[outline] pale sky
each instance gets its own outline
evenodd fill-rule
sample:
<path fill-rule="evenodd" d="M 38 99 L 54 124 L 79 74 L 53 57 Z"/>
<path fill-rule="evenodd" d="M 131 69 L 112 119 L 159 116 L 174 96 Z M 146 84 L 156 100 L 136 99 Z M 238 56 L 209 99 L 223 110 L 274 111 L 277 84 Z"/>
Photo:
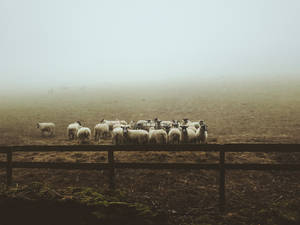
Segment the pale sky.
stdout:
<path fill-rule="evenodd" d="M 0 0 L 0 88 L 23 86 L 43 85 L 88 84 L 99 83 L 106 81 L 134 82 L 138 80 L 160 80 L 165 77 L 174 79 L 186 76 L 198 76 L 202 78 L 213 78 L 237 76 L 285 76 L 292 75 L 297 77 L 300 73 L 300 0 L 189 0 L 146 0 L 105 0 Z"/>

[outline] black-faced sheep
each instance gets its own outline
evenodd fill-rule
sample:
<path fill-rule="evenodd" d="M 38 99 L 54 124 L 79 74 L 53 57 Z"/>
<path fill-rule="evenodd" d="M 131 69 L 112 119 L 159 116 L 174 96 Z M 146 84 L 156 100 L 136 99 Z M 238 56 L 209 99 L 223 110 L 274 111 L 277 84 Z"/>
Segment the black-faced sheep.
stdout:
<path fill-rule="evenodd" d="M 90 140 L 91 136 L 91 132 L 90 128 L 86 127 L 82 127 L 78 129 L 77 135 L 78 143 L 88 143 Z"/>
<path fill-rule="evenodd" d="M 76 133 L 77 135 L 78 130 L 81 126 L 81 125 L 80 121 L 79 121 L 72 123 L 68 125 L 67 129 L 67 133 L 69 140 L 75 139 L 76 137 Z"/>
<path fill-rule="evenodd" d="M 196 134 L 197 138 L 197 142 L 203 144 L 207 144 L 208 133 L 207 126 L 208 125 L 202 124 L 198 130 L 197 130 Z"/>
<path fill-rule="evenodd" d="M 187 126 L 183 125 L 184 126 L 180 126 L 182 130 L 181 133 L 181 143 L 196 143 L 196 135 L 195 131 Z"/>

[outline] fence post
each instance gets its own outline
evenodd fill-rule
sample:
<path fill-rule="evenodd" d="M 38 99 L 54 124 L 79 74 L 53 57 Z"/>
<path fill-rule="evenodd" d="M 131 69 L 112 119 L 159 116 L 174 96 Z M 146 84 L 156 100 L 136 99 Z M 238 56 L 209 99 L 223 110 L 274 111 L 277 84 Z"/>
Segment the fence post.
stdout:
<path fill-rule="evenodd" d="M 220 157 L 219 161 L 220 165 L 219 184 L 219 203 L 220 211 L 223 212 L 225 211 L 225 169 L 224 165 L 225 161 L 225 153 L 222 149 L 220 152 Z"/>
<path fill-rule="evenodd" d="M 112 192 L 115 188 L 115 179 L 114 162 L 114 153 L 112 149 L 108 150 L 108 155 L 109 171 L 109 187 L 111 190 Z"/>
<path fill-rule="evenodd" d="M 9 151 L 8 149 L 7 154 L 7 165 L 6 170 L 7 182 L 6 182 L 8 187 L 12 185 L 12 151 Z"/>

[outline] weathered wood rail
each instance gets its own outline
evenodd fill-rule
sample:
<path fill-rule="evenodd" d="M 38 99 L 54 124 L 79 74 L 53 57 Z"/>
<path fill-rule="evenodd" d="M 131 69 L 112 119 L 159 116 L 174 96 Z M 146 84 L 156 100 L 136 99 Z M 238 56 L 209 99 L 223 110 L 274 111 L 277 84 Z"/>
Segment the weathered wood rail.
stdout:
<path fill-rule="evenodd" d="M 115 189 L 115 169 L 194 169 L 215 170 L 219 171 L 219 204 L 221 212 L 225 210 L 225 174 L 226 170 L 265 170 L 263 171 L 277 170 L 300 171 L 300 163 L 294 164 L 269 164 L 247 163 L 243 164 L 233 163 L 225 163 L 225 153 L 230 152 L 279 152 L 283 153 L 300 152 L 300 144 L 226 144 L 222 145 L 218 144 L 198 145 L 191 145 L 72 145 L 50 146 L 0 146 L 0 153 L 6 154 L 6 161 L 0 162 L 0 168 L 6 168 L 6 182 L 8 186 L 12 185 L 13 168 L 38 168 L 61 169 L 100 170 L 109 170 L 109 188 Z M 123 151 L 165 151 L 169 152 L 184 151 L 194 151 L 215 152 L 219 152 L 219 163 L 214 163 L 138 163 L 114 162 L 114 152 L 121 152 Z M 13 152 L 54 152 L 60 152 L 107 152 L 108 156 L 108 163 L 78 163 L 56 162 L 13 162 Z"/>

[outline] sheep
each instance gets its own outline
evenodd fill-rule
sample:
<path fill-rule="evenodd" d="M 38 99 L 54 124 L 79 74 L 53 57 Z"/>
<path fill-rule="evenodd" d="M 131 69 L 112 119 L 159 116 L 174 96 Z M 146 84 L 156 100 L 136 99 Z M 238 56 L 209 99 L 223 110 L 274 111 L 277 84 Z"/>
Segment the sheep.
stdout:
<path fill-rule="evenodd" d="M 136 125 L 132 128 L 137 129 L 145 129 L 145 128 L 147 125 L 147 120 L 139 120 L 134 124 Z"/>
<path fill-rule="evenodd" d="M 129 126 L 124 126 L 123 128 L 123 132 L 124 142 L 127 143 L 145 144 L 147 144 L 149 140 L 149 133 L 147 131 L 143 130 L 133 130 L 129 129 Z"/>
<path fill-rule="evenodd" d="M 156 124 L 151 120 L 140 120 L 136 122 L 133 128 L 136 129 L 142 129 L 148 131 L 149 131 L 150 127 L 154 126 Z"/>
<path fill-rule="evenodd" d="M 197 129 L 201 127 L 200 126 L 199 122 L 190 122 L 189 125 L 191 127 L 193 127 Z"/>
<path fill-rule="evenodd" d="M 181 125 L 185 126 L 189 126 L 191 122 L 188 118 L 184 118 L 181 123 Z"/>
<path fill-rule="evenodd" d="M 199 129 L 202 124 L 203 126 L 204 122 L 205 121 L 201 120 L 198 122 L 194 122 L 190 121 L 188 125 L 188 126 L 192 126 L 196 128 L 197 129 Z"/>
<path fill-rule="evenodd" d="M 162 128 L 166 131 L 167 134 L 169 134 L 169 132 L 171 128 L 171 126 L 167 126 Z"/>
<path fill-rule="evenodd" d="M 117 127 L 113 129 L 112 134 L 112 142 L 113 144 L 118 145 L 124 143 L 124 141 L 123 128 L 121 127 Z"/>
<path fill-rule="evenodd" d="M 103 120 L 105 119 L 101 120 L 101 123 L 105 123 L 108 124 L 109 128 L 110 133 L 113 129 L 113 125 L 118 124 L 120 124 L 120 121 L 118 120 Z"/>
<path fill-rule="evenodd" d="M 119 121 L 121 125 L 127 125 L 128 123 L 124 120 L 120 120 L 122 121 Z"/>
<path fill-rule="evenodd" d="M 193 129 L 192 129 L 189 127 L 185 125 L 179 127 L 183 128 L 182 129 L 181 134 L 181 143 L 195 143 L 197 139 L 196 138 L 196 134 Z"/>
<path fill-rule="evenodd" d="M 68 125 L 67 129 L 67 133 L 69 140 L 75 139 L 77 134 L 78 129 L 82 126 L 81 125 L 80 121 L 79 121 L 72 123 Z"/>
<path fill-rule="evenodd" d="M 192 129 L 196 134 L 197 130 L 193 125 L 189 125 L 188 128 L 191 129 Z"/>
<path fill-rule="evenodd" d="M 207 129 L 207 125 L 203 124 L 202 124 L 200 128 L 197 130 L 196 134 L 197 138 L 197 142 L 203 144 L 207 144 L 208 133 Z"/>
<path fill-rule="evenodd" d="M 171 128 L 168 134 L 168 143 L 171 144 L 179 144 L 181 139 L 181 132 L 179 128 L 178 127 L 175 127 Z"/>
<path fill-rule="evenodd" d="M 166 131 L 162 129 L 154 129 L 154 127 L 151 127 L 149 130 L 149 143 L 156 144 L 166 144 L 167 142 L 168 136 Z"/>
<path fill-rule="evenodd" d="M 129 124 L 129 127 L 133 129 L 136 127 L 136 122 L 133 120 L 131 120 Z"/>
<path fill-rule="evenodd" d="M 161 127 L 165 128 L 170 127 L 172 126 L 173 122 L 171 121 L 162 121 L 160 122 L 161 126 Z"/>
<path fill-rule="evenodd" d="M 41 135 L 44 136 L 45 136 L 45 132 L 46 134 L 47 132 L 48 136 L 54 136 L 55 134 L 55 124 L 51 122 L 46 122 L 41 123 L 37 123 L 37 129 L 38 127 L 41 131 Z"/>
<path fill-rule="evenodd" d="M 78 143 L 85 143 L 89 142 L 89 141 L 91 137 L 91 132 L 90 128 L 86 127 L 80 127 L 77 132 L 77 135 Z"/>
<path fill-rule="evenodd" d="M 109 136 L 109 125 L 105 123 L 98 123 L 100 124 L 96 124 L 94 128 L 94 137 L 95 141 L 100 141 L 100 138 L 105 138 Z"/>
<path fill-rule="evenodd" d="M 158 120 L 156 117 L 155 120 L 154 119 L 155 123 L 155 124 L 154 128 L 157 129 L 161 129 L 162 128 L 161 124 L 161 120 Z"/>

